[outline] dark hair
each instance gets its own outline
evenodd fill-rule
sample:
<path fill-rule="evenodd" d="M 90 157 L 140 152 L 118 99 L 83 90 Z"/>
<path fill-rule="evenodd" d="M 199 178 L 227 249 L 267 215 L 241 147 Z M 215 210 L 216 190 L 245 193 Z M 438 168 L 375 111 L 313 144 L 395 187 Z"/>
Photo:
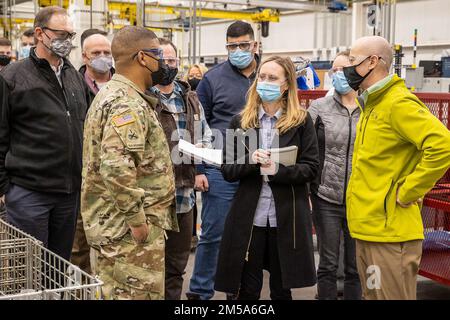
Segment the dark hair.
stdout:
<path fill-rule="evenodd" d="M 107 32 L 96 28 L 91 28 L 93 29 L 88 29 L 83 32 L 80 37 L 81 47 L 82 49 L 85 39 L 92 35 L 97 34 L 104 35 L 102 36 L 107 36 L 108 34 Z"/>
<path fill-rule="evenodd" d="M 4 38 L 0 38 L 0 46 L 11 46 L 11 41 L 8 39 Z"/>
<path fill-rule="evenodd" d="M 173 42 L 167 39 L 163 38 L 158 38 L 158 39 L 160 43 L 160 45 L 171 45 L 175 51 L 177 57 L 178 54 L 177 49 L 177 48 L 173 43 Z"/>
<path fill-rule="evenodd" d="M 34 29 L 30 28 L 30 29 L 25 30 L 22 35 L 22 36 L 29 37 L 33 37 L 34 35 Z"/>
<path fill-rule="evenodd" d="M 125 26 L 116 33 L 113 38 L 111 48 L 113 57 L 117 65 L 121 59 L 126 58 L 131 58 L 133 54 L 145 48 L 149 40 L 158 39 L 155 33 L 147 28 L 134 26 Z"/>
<path fill-rule="evenodd" d="M 58 14 L 63 15 L 67 15 L 67 11 L 64 9 L 58 6 L 50 6 L 42 9 L 37 13 L 34 22 L 34 28 L 40 27 L 41 28 L 47 27 L 48 23 L 52 17 L 54 15 Z"/>
<path fill-rule="evenodd" d="M 254 40 L 254 32 L 252 27 L 250 24 L 243 21 L 236 21 L 233 23 L 228 27 L 226 35 L 227 39 L 230 38 L 228 37 L 235 38 L 240 37 L 245 35 L 249 35 L 252 40 Z"/>

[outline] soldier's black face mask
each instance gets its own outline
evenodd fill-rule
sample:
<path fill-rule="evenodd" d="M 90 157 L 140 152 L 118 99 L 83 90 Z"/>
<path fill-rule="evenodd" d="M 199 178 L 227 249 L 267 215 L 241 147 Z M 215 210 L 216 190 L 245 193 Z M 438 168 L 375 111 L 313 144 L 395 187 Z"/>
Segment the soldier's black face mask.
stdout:
<path fill-rule="evenodd" d="M 164 63 L 162 59 L 161 59 L 159 60 L 158 61 L 158 69 L 156 72 L 152 72 L 151 76 L 152 80 L 152 86 L 161 85 L 165 85 L 172 82 L 170 81 L 171 73 L 168 66 L 168 65 Z M 146 68 L 150 71 L 151 71 L 148 67 Z"/>
<path fill-rule="evenodd" d="M 146 51 L 142 50 L 143 53 L 147 56 L 158 61 L 158 70 L 156 71 L 152 71 L 149 67 L 145 66 L 151 73 L 152 86 L 161 85 L 166 85 L 163 83 L 167 83 L 171 77 L 171 73 L 167 64 L 166 65 L 160 55 L 159 59 L 147 53 Z"/>
<path fill-rule="evenodd" d="M 142 52 L 147 56 L 153 59 L 158 61 L 158 70 L 156 71 L 152 71 L 146 64 L 144 67 L 151 72 L 151 78 L 152 82 L 151 86 L 155 86 L 156 85 L 161 84 L 165 81 L 170 78 L 170 73 L 168 65 L 167 65 L 163 62 L 162 55 L 162 51 L 159 49 L 142 49 L 134 54 L 132 58 L 132 59 L 136 58 L 140 51 L 141 52 Z M 148 52 L 149 52 L 157 56 L 158 58 L 147 53 Z"/>

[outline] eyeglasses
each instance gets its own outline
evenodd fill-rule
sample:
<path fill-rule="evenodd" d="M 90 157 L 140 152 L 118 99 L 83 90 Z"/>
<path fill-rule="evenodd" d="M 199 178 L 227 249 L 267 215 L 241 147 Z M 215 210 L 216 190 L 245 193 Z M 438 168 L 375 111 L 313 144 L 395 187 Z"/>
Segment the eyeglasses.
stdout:
<path fill-rule="evenodd" d="M 343 71 L 343 67 L 335 67 L 337 68 L 333 68 L 328 71 L 328 74 L 331 78 L 336 72 Z"/>
<path fill-rule="evenodd" d="M 137 52 L 134 56 L 135 56 L 141 51 L 145 53 L 151 53 L 152 55 L 145 54 L 148 56 L 157 60 L 163 59 L 163 52 L 162 50 L 158 48 L 153 48 L 155 49 L 142 49 Z"/>
<path fill-rule="evenodd" d="M 180 59 L 175 57 L 166 57 L 164 59 L 163 57 L 163 61 L 168 65 L 173 66 L 178 66 L 179 62 Z"/>
<path fill-rule="evenodd" d="M 69 32 L 65 30 L 51 29 L 53 28 L 46 27 L 41 28 L 44 30 L 49 30 L 55 33 L 59 39 L 65 40 L 70 39 L 68 40 L 72 40 L 75 38 L 76 34 L 76 32 Z M 45 31 L 44 32 L 45 34 Z"/>
<path fill-rule="evenodd" d="M 384 60 L 381 56 L 373 55 L 369 55 L 371 56 L 349 56 L 349 62 L 353 65 L 357 65 L 361 64 L 368 59 L 372 57 L 377 57 L 377 58 L 385 63 L 387 63 Z M 355 63 L 356 60 L 358 60 L 358 57 L 362 57 L 364 58 L 359 60 L 360 62 L 356 64 Z"/>
<path fill-rule="evenodd" d="M 200 75 L 189 75 L 188 78 L 189 79 L 191 80 L 195 78 L 196 79 L 197 79 L 201 80 L 202 78 L 202 76 Z"/>
<path fill-rule="evenodd" d="M 226 46 L 227 50 L 230 51 L 235 51 L 238 47 L 243 51 L 249 51 L 251 47 L 251 45 L 255 42 L 253 41 L 247 41 L 245 42 L 227 43 Z"/>

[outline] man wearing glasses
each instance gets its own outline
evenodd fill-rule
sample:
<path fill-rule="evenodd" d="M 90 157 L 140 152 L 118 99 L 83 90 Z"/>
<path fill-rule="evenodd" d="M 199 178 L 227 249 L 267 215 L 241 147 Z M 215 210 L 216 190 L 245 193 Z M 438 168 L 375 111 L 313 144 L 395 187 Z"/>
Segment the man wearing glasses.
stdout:
<path fill-rule="evenodd" d="M 170 71 L 164 62 L 158 39 L 153 32 L 143 27 L 123 27 L 116 33 L 112 42 L 112 53 L 116 67 L 116 72 L 110 81 L 98 93 L 87 114 L 84 136 L 83 171 L 83 181 L 81 197 L 81 211 L 87 240 L 98 256 L 94 269 L 104 283 L 102 292 L 105 299 L 164 299 L 165 255 L 165 231 L 178 231 L 174 201 L 175 189 L 174 177 L 168 144 L 156 113 L 158 99 L 145 93 L 148 88 L 166 82 Z"/>
<path fill-rule="evenodd" d="M 179 138 L 195 144 L 200 143 L 206 147 L 210 145 L 211 132 L 205 118 L 203 109 L 195 92 L 191 90 L 188 83 L 175 79 L 178 72 L 179 61 L 175 45 L 170 41 L 159 38 L 160 43 L 165 63 L 169 66 L 170 76 L 160 84 L 152 88 L 152 91 L 160 97 L 162 103 L 158 110 L 159 118 L 166 135 L 173 156 L 177 154 L 176 150 Z M 168 232 L 168 238 L 166 244 L 166 267 L 165 300 L 180 300 L 183 282 L 183 276 L 189 257 L 191 245 L 191 237 L 193 225 L 193 209 L 195 202 L 195 193 L 194 188 L 196 172 L 194 163 L 182 163 L 181 159 L 173 159 L 174 165 L 176 188 L 176 209 L 180 232 Z"/>
<path fill-rule="evenodd" d="M 29 57 L 10 65 L 3 70 L 0 79 L 2 94 L 0 122 L 0 195 L 6 197 L 7 221 L 40 240 L 52 251 L 68 260 L 71 252 L 79 204 L 83 125 L 86 112 L 90 103 L 87 88 L 81 76 L 66 58 L 72 49 L 73 25 L 64 9 L 57 7 L 47 7 L 38 12 L 35 18 L 34 27 L 36 46 L 32 48 Z"/>
<path fill-rule="evenodd" d="M 254 80 L 259 60 L 257 53 L 258 45 L 254 38 L 254 32 L 250 24 L 242 21 L 236 21 L 229 26 L 226 35 L 226 47 L 228 54 L 228 60 L 216 66 L 207 73 L 198 85 L 197 92 L 200 101 L 205 111 L 206 120 L 214 134 L 215 148 L 221 149 L 224 145 L 226 129 L 228 129 L 232 117 L 240 112 L 245 105 L 247 91 Z M 202 231 L 197 249 L 194 269 L 190 284 L 190 288 L 187 294 L 188 299 L 200 299 L 204 300 L 211 299 L 214 294 L 214 280 L 220 243 L 224 227 L 225 220 L 229 210 L 231 202 L 237 188 L 237 183 L 228 183 L 223 179 L 220 169 L 212 166 L 199 167 L 197 171 L 199 175 L 196 179 L 195 189 L 202 191 Z M 221 133 L 220 137 L 215 133 Z"/>

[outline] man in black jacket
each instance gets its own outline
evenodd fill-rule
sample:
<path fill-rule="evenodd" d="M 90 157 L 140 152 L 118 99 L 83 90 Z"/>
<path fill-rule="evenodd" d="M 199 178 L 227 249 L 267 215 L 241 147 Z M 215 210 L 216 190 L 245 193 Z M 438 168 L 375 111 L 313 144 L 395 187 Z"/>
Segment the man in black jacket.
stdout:
<path fill-rule="evenodd" d="M 34 22 L 36 47 L 31 49 L 30 57 L 8 66 L 0 73 L 1 104 L 0 108 L 0 196 L 5 196 L 8 221 L 43 242 L 49 249 L 66 259 L 70 258 L 79 203 L 79 196 L 81 180 L 82 138 L 85 115 L 90 102 L 87 88 L 81 76 L 66 58 L 72 49 L 72 40 L 75 35 L 72 24 L 65 10 L 58 7 L 46 7 L 37 14 Z"/>

